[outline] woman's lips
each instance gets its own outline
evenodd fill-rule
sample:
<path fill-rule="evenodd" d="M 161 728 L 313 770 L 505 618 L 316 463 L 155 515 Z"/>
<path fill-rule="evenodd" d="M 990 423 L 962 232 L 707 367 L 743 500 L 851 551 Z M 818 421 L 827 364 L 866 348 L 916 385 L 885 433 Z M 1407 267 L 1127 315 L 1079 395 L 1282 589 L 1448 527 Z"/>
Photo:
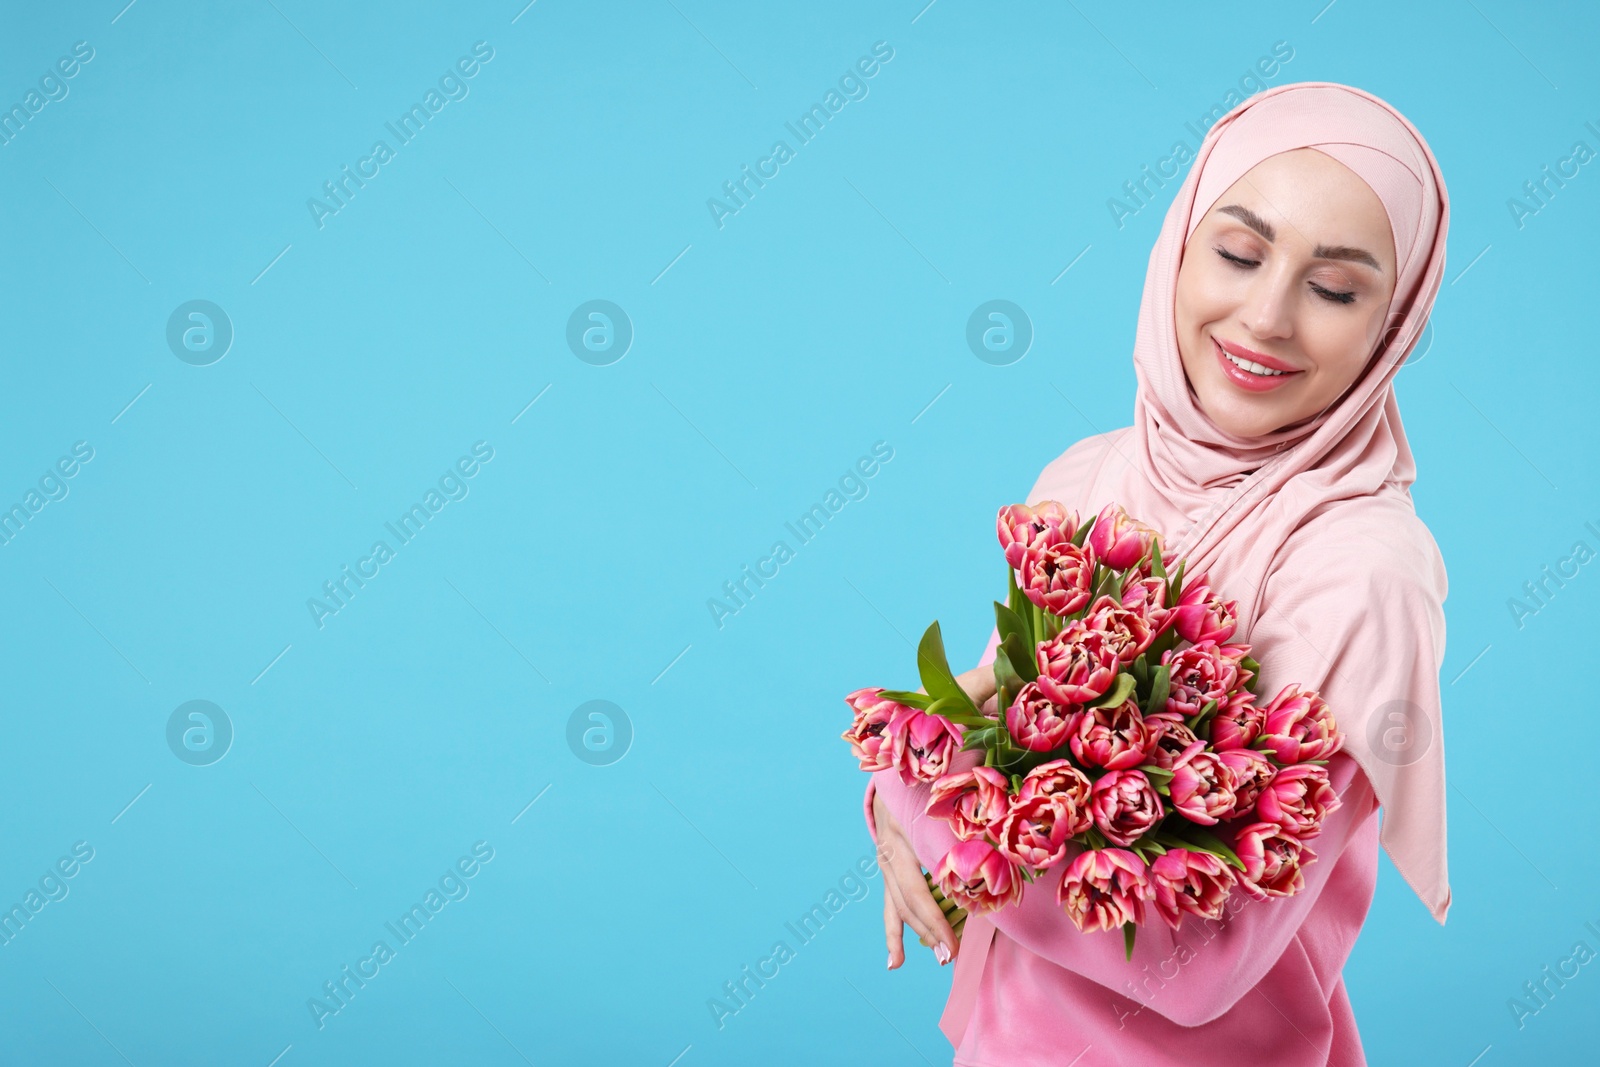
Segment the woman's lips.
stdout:
<path fill-rule="evenodd" d="M 1266 392 L 1281 387 L 1302 371 L 1290 370 L 1285 373 L 1276 375 L 1261 375 L 1242 368 L 1229 359 L 1221 342 L 1212 337 L 1216 357 L 1226 376 L 1239 387 L 1252 392 Z M 1268 366 L 1268 358 L 1259 358 L 1239 352 L 1240 357 Z M 1282 361 L 1272 360 L 1272 364 Z"/>

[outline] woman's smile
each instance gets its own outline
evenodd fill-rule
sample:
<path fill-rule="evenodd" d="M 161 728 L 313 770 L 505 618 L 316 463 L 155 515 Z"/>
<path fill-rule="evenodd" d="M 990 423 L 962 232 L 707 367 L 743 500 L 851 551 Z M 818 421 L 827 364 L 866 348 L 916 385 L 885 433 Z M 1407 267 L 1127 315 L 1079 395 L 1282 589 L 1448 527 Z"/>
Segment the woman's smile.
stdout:
<path fill-rule="evenodd" d="M 1303 372 L 1278 359 L 1231 342 L 1224 342 L 1213 336 L 1212 340 L 1220 363 L 1228 379 L 1243 389 L 1254 392 L 1264 392 L 1279 388 Z"/>

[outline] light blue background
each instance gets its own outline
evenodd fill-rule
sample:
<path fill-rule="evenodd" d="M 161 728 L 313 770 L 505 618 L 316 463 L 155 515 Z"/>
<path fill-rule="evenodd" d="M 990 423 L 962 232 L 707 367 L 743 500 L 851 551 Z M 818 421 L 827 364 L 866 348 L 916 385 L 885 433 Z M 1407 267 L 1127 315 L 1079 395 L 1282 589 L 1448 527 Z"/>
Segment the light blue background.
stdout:
<path fill-rule="evenodd" d="M 1453 196 L 1448 267 L 1428 352 L 1396 386 L 1420 472 L 1414 496 L 1450 567 L 1445 697 L 1454 909 L 1438 927 L 1384 858 L 1376 900 L 1345 974 L 1372 1063 L 1537 1064 L 1592 1048 L 1600 964 L 1590 964 L 1519 1030 L 1506 1003 L 1600 924 L 1592 825 L 1593 621 L 1600 565 L 1589 564 L 1519 629 L 1506 602 L 1584 541 L 1599 550 L 1592 288 L 1600 177 L 1590 163 L 1520 228 L 1506 203 L 1600 124 L 1595 11 L 1584 5 L 1251 3 L 1214 15 L 1180 4 L 822 3 L 756 7 L 698 0 L 360 5 L 99 0 L 10 11 L 0 43 L 0 101 L 9 108 L 81 40 L 95 55 L 0 153 L 5 382 L 0 430 L 0 504 L 16 503 L 80 439 L 95 455 L 0 553 L 0 641 L 6 668 L 0 903 L 16 902 L 79 840 L 95 855 L 0 953 L 1 1061 L 22 1064 L 682 1064 L 948 1063 L 937 1021 L 950 977 L 909 937 L 907 967 L 885 973 L 879 877 L 720 1030 L 706 1005 L 870 853 L 840 696 L 858 685 L 911 683 L 909 639 L 937 617 L 957 660 L 976 660 L 995 590 L 992 515 L 1075 439 L 1130 422 L 1134 322 L 1149 251 L 1177 181 L 1119 230 L 1105 201 L 1163 155 L 1280 40 L 1294 55 L 1266 82 L 1344 80 L 1392 100 L 1430 138 Z M 319 1030 L 306 1005 L 479 840 L 495 850 L 469 887 Z M 895 53 L 828 127 L 719 230 L 705 205 L 880 40 Z M 493 461 L 321 629 L 305 605 L 480 440 Z M 320 229 L 306 205 L 479 40 L 494 59 Z M 706 606 L 879 440 L 895 451 L 854 500 L 719 629 Z M 1023 306 L 1037 333 L 1025 359 L 996 368 L 965 347 L 966 317 L 997 297 Z M 566 347 L 567 316 L 591 298 L 623 306 L 637 333 L 621 362 L 593 367 Z M 197 368 L 167 348 L 167 317 L 192 298 L 224 307 L 236 333 L 225 359 Z M 167 717 L 194 698 L 220 704 L 236 733 L 221 762 L 190 767 L 166 746 Z M 567 747 L 567 718 L 592 698 L 624 708 L 635 736 L 620 762 L 591 767 Z"/>

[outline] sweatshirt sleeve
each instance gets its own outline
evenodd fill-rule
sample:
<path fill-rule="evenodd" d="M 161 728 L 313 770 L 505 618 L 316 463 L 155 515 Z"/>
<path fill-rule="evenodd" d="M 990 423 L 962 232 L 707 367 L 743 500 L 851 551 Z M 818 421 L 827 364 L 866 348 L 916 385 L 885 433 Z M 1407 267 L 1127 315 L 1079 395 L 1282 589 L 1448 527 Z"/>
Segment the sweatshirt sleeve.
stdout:
<path fill-rule="evenodd" d="M 1208 923 L 1188 915 L 1177 932 L 1152 914 L 1139 931 L 1132 960 L 1126 959 L 1120 931 L 1079 932 L 1056 901 L 1056 886 L 1077 845 L 1064 862 L 1026 886 L 1020 904 L 986 913 L 995 928 L 1032 953 L 1125 996 L 1131 978 L 1172 958 L 1180 941 L 1191 948 L 1190 957 L 1149 1007 L 1180 1025 L 1199 1026 L 1220 1016 L 1257 985 L 1280 959 L 1320 897 L 1339 858 L 1378 803 L 1369 781 L 1354 758 L 1341 750 L 1329 760 L 1330 779 L 1342 802 L 1306 846 L 1317 858 L 1303 867 L 1305 887 L 1295 896 L 1254 901 L 1236 887 L 1224 919 Z M 922 866 L 931 871 L 957 839 L 946 821 L 925 815 L 932 785 L 902 782 L 896 770 L 873 772 L 865 796 L 865 817 L 875 844 L 878 840 L 873 811 L 874 796 L 881 792 L 887 809 L 905 831 Z M 979 751 L 965 751 L 957 755 L 951 769 L 964 770 L 983 761 Z M 996 633 L 983 660 L 991 663 L 998 639 Z"/>
<path fill-rule="evenodd" d="M 1199 1026 L 1220 1016 L 1260 982 L 1279 960 L 1320 898 L 1338 859 L 1377 804 L 1369 782 L 1355 760 L 1341 751 L 1329 760 L 1330 779 L 1343 804 L 1325 819 L 1321 832 L 1306 843 L 1317 858 L 1303 867 L 1304 888 L 1294 896 L 1254 901 L 1236 886 L 1224 919 L 1207 924 L 1193 916 L 1185 916 L 1177 932 L 1151 913 L 1139 930 L 1132 960 L 1126 959 L 1120 931 L 1079 932 L 1054 898 L 1064 863 L 1025 887 L 1021 904 L 987 913 L 994 926 L 1030 952 L 1125 995 L 1130 979 L 1173 957 L 1181 941 L 1191 954 L 1150 1008 L 1183 1026 Z"/>

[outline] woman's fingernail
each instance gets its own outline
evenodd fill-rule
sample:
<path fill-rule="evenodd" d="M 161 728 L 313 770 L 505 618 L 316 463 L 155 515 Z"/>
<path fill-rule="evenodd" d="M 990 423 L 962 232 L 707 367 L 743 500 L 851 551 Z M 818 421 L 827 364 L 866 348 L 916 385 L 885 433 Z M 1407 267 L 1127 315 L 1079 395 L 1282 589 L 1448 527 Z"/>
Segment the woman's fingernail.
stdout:
<path fill-rule="evenodd" d="M 892 955 L 887 958 L 886 963 L 886 969 L 893 969 Z"/>
<path fill-rule="evenodd" d="M 941 965 L 947 964 L 951 958 L 951 952 L 942 940 L 936 946 L 934 950 L 936 956 L 940 961 Z"/>

